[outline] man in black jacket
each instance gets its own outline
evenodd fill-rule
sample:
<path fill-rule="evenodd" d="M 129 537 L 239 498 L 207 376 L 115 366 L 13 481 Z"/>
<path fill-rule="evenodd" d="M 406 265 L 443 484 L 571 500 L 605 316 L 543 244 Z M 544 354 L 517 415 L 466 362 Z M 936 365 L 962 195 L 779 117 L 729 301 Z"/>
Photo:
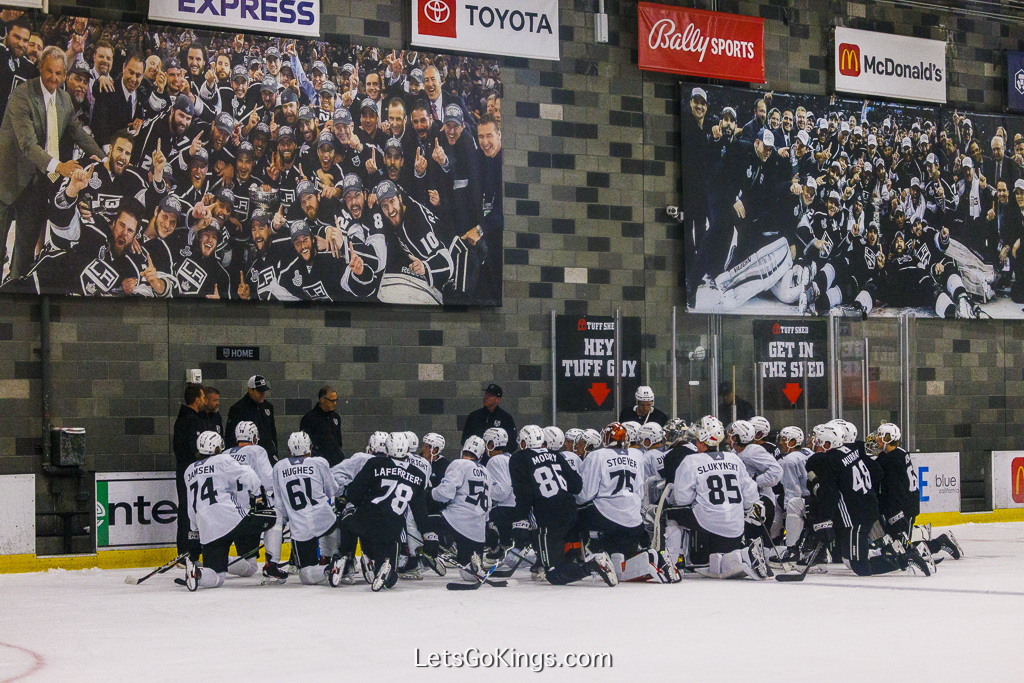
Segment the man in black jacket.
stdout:
<path fill-rule="evenodd" d="M 229 410 L 224 436 L 230 448 L 236 445 L 235 428 L 238 423 L 244 421 L 250 421 L 256 424 L 259 434 L 259 445 L 265 449 L 272 463 L 277 462 L 277 435 L 273 407 L 271 403 L 265 400 L 269 387 L 264 376 L 256 375 L 249 378 L 247 385 L 247 394 L 234 404 Z"/>
<path fill-rule="evenodd" d="M 462 444 L 471 436 L 478 436 L 482 438 L 485 431 L 492 427 L 500 427 L 510 434 L 517 434 L 513 417 L 499 406 L 503 394 L 502 389 L 498 384 L 490 383 L 484 391 L 483 407 L 469 414 L 466 420 L 462 436 Z"/>
<path fill-rule="evenodd" d="M 176 542 L 179 555 L 188 551 L 188 537 L 190 526 L 187 502 L 187 491 L 184 480 L 185 469 L 194 462 L 197 451 L 197 441 L 200 434 L 206 430 L 206 423 L 199 410 L 205 407 L 203 388 L 197 384 L 188 384 L 185 389 L 183 401 L 184 405 L 180 406 L 179 414 L 174 425 L 172 445 L 176 463 L 176 484 L 178 501 L 177 532 Z"/>
<path fill-rule="evenodd" d="M 210 431 L 215 431 L 223 437 L 223 419 L 219 411 L 220 393 L 217 388 L 210 386 L 203 387 L 204 401 L 204 408 L 201 414 L 206 422 L 206 429 Z"/>
<path fill-rule="evenodd" d="M 330 466 L 337 465 L 344 457 L 339 415 L 336 411 L 338 396 L 334 388 L 330 386 L 323 386 L 318 393 L 318 403 L 308 412 L 304 415 L 300 423 L 300 429 L 310 436 L 313 446 L 313 454 L 325 458 Z"/>

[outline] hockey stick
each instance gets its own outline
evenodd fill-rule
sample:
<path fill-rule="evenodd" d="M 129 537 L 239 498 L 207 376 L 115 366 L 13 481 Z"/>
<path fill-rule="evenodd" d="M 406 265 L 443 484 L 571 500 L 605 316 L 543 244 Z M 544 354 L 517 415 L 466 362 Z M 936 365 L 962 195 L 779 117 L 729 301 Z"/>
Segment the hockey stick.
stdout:
<path fill-rule="evenodd" d="M 493 576 L 503 579 L 510 578 L 526 558 L 526 554 L 527 548 L 522 549 L 522 554 L 516 552 L 512 552 L 512 548 L 507 551 L 517 558 L 512 567 L 506 570 L 498 570 L 494 571 Z M 502 563 L 496 563 L 496 565 L 500 565 Z"/>
<path fill-rule="evenodd" d="M 125 583 L 131 585 L 138 585 L 154 575 L 167 572 L 179 562 L 188 556 L 188 552 L 186 552 L 181 554 L 166 564 L 152 571 L 141 578 L 137 578 L 130 576 L 125 576 Z"/>
<path fill-rule="evenodd" d="M 237 557 L 228 564 L 228 569 L 232 566 L 241 561 L 247 560 L 253 557 L 258 556 L 259 552 L 264 549 L 264 545 L 261 543 L 258 547 L 252 550 L 241 556 Z"/>
<path fill-rule="evenodd" d="M 475 590 L 480 588 L 485 583 L 494 587 L 505 587 L 511 585 L 516 585 L 517 582 L 512 582 L 504 580 L 495 581 L 491 581 L 490 578 L 500 564 L 504 563 L 504 557 L 501 563 L 495 563 L 482 578 L 473 574 L 474 578 L 478 582 L 474 584 L 457 583 L 451 582 L 445 585 L 448 590 L 458 591 Z M 506 557 L 512 552 L 515 547 L 513 544 L 506 552 Z"/>
<path fill-rule="evenodd" d="M 803 581 L 811 567 L 812 567 L 820 552 L 824 548 L 824 544 L 819 542 L 817 546 L 813 550 L 808 558 L 807 564 L 799 574 L 779 574 L 775 576 L 775 580 L 782 582 L 798 582 Z"/>

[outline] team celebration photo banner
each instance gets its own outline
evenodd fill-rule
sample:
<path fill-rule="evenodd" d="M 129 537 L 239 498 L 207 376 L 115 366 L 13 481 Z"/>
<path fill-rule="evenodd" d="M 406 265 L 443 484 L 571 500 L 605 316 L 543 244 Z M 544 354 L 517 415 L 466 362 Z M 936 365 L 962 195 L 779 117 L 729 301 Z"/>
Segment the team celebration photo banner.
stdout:
<path fill-rule="evenodd" d="M 930 106 L 788 94 L 682 83 L 682 180 L 687 300 L 689 311 L 774 315 L 828 315 L 830 309 L 861 316 L 894 315 L 912 308 L 921 316 L 953 318 L 1024 318 L 1024 117 L 992 116 Z"/>
<path fill-rule="evenodd" d="M 7 25 L 7 55 L 0 84 L 1 142 L 8 176 L 0 195 L 4 208 L 2 292 L 96 296 L 298 301 L 359 301 L 404 304 L 501 306 L 503 215 L 501 110 L 503 85 L 497 63 L 483 58 L 375 48 L 247 33 L 215 33 L 187 28 L 113 23 L 28 12 Z M 277 21 L 301 24 L 308 19 L 301 3 L 277 3 Z M 59 125 L 51 141 L 46 110 L 55 106 Z M 60 83 L 53 97 L 44 97 L 43 81 Z M 17 142 L 33 140 L 28 154 Z"/>

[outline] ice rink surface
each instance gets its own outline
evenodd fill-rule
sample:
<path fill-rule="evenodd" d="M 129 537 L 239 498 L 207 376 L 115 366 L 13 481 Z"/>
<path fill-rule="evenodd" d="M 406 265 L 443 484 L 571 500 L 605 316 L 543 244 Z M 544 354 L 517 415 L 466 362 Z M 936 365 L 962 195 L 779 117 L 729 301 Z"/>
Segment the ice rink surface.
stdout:
<path fill-rule="evenodd" d="M 363 681 L 624 681 L 819 681 L 1021 681 L 1024 671 L 1024 523 L 954 526 L 966 557 L 958 562 L 946 559 L 932 578 L 902 574 L 863 579 L 836 565 L 799 583 L 687 579 L 675 585 L 623 584 L 613 589 L 590 580 L 566 588 L 532 582 L 525 567 L 516 574 L 520 585 L 467 592 L 447 592 L 443 584 L 456 576 L 401 583 L 391 592 L 373 593 L 363 581 L 349 587 L 303 586 L 293 576 L 285 586 L 259 586 L 259 578 L 230 578 L 223 588 L 192 593 L 172 582 L 179 569 L 136 586 L 124 584 L 125 575 L 142 576 L 146 571 L 118 570 L 50 571 L 36 574 L 0 575 L 0 681 Z M 611 653 L 611 668 L 557 668 L 535 673 L 529 668 L 417 668 L 433 653 L 463 653 L 472 648 L 481 653 L 550 653 L 560 659 L 571 653 Z"/>

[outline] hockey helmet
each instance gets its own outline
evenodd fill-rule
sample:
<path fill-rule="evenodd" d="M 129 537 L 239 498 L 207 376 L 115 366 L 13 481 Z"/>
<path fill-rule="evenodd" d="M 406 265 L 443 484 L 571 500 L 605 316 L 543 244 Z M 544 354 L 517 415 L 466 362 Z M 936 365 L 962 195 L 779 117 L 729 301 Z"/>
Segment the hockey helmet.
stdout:
<path fill-rule="evenodd" d="M 764 416 L 754 416 L 749 421 L 755 430 L 755 440 L 766 439 L 771 429 L 770 422 Z"/>
<path fill-rule="evenodd" d="M 803 430 L 795 426 L 788 426 L 779 431 L 779 441 L 789 445 L 795 441 L 796 443 L 794 448 L 802 446 L 804 442 L 804 434 Z"/>
<path fill-rule="evenodd" d="M 719 419 L 710 415 L 701 418 L 700 422 L 696 424 L 695 436 L 697 441 L 705 444 L 709 447 L 716 447 L 725 439 L 724 427 Z"/>
<path fill-rule="evenodd" d="M 528 448 L 533 449 L 544 447 L 545 437 L 543 430 L 538 425 L 527 425 L 520 429 L 518 437 L 518 441 L 520 448 Z"/>
<path fill-rule="evenodd" d="M 664 440 L 664 431 L 660 424 L 651 422 L 641 426 L 639 439 L 642 446 L 646 449 L 650 448 Z"/>
<path fill-rule="evenodd" d="M 462 446 L 462 454 L 463 458 L 467 454 L 472 455 L 475 460 L 479 461 L 485 453 L 485 446 L 484 441 L 481 437 L 475 436 L 470 436 Z"/>
<path fill-rule="evenodd" d="M 565 439 L 572 442 L 574 449 L 576 443 L 582 438 L 583 434 L 583 430 L 578 428 L 571 428 L 565 432 Z"/>
<path fill-rule="evenodd" d="M 311 439 L 307 433 L 303 431 L 292 432 L 288 440 L 288 445 L 289 451 L 292 456 L 305 456 L 310 454 L 312 444 Z"/>
<path fill-rule="evenodd" d="M 755 440 L 756 432 L 754 426 L 748 420 L 735 420 L 729 427 L 729 434 L 735 438 L 735 441 L 742 445 L 746 445 L 751 443 Z"/>
<path fill-rule="evenodd" d="M 242 421 L 237 424 L 235 428 L 235 437 L 237 442 L 245 442 L 253 444 L 258 444 L 259 438 L 259 432 L 257 426 L 252 421 Z"/>
<path fill-rule="evenodd" d="M 884 443 L 888 445 L 898 445 L 902 436 L 900 428 L 895 423 L 884 423 L 879 426 L 876 432 L 876 437 Z"/>
<path fill-rule="evenodd" d="M 843 438 L 838 427 L 830 423 L 824 423 L 816 426 L 812 431 L 812 444 L 815 448 L 819 446 L 825 450 L 829 450 L 837 447 L 843 444 Z"/>
<path fill-rule="evenodd" d="M 601 434 L 603 446 L 618 446 L 623 447 L 628 446 L 630 442 L 630 438 L 628 430 L 624 424 L 617 422 L 612 422 L 603 429 Z"/>
<path fill-rule="evenodd" d="M 425 435 L 422 440 L 424 445 L 430 447 L 432 455 L 437 455 L 441 453 L 445 447 L 446 443 L 444 437 L 436 433 L 432 432 Z"/>
<path fill-rule="evenodd" d="M 631 445 L 639 442 L 640 438 L 640 431 L 641 425 L 635 421 L 628 421 L 620 424 L 627 430 L 628 442 Z"/>
<path fill-rule="evenodd" d="M 663 432 L 665 443 L 670 446 L 675 445 L 685 437 L 688 427 L 685 421 L 679 418 L 673 418 L 668 421 L 664 427 Z"/>
<path fill-rule="evenodd" d="M 653 402 L 655 398 L 652 388 L 644 385 L 638 387 L 635 393 L 635 399 L 637 402 L 648 401 Z"/>
<path fill-rule="evenodd" d="M 597 430 L 591 429 L 584 430 L 583 439 L 587 445 L 586 452 L 589 452 L 597 448 L 601 445 L 601 435 Z"/>
<path fill-rule="evenodd" d="M 223 439 L 216 431 L 204 431 L 199 436 L 197 440 L 197 449 L 200 454 L 206 456 L 215 455 L 223 451 Z"/>
<path fill-rule="evenodd" d="M 483 437 L 486 446 L 491 450 L 496 450 L 507 446 L 508 440 L 508 435 L 505 429 L 498 427 L 491 427 L 484 432 Z"/>
<path fill-rule="evenodd" d="M 545 445 L 549 450 L 560 451 L 563 449 L 565 440 L 565 435 L 562 430 L 555 426 L 550 426 L 545 428 L 544 427 L 545 441 Z"/>
<path fill-rule="evenodd" d="M 408 452 L 414 453 L 418 451 L 420 443 L 418 436 L 414 432 L 410 431 L 404 432 L 408 440 Z"/>
<path fill-rule="evenodd" d="M 410 450 L 409 440 L 406 432 L 392 432 L 387 436 L 386 445 L 387 455 L 396 459 L 406 459 Z"/>
<path fill-rule="evenodd" d="M 372 455 L 382 455 L 387 453 L 387 443 L 388 433 L 383 431 L 375 431 L 369 438 L 367 449 L 368 453 Z"/>

